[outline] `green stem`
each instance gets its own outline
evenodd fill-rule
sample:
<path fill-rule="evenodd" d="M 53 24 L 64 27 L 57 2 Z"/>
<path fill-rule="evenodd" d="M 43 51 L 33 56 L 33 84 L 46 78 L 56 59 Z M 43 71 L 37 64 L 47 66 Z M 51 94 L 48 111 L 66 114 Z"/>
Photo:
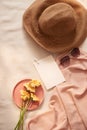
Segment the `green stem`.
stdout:
<path fill-rule="evenodd" d="M 26 112 L 28 107 L 32 104 L 32 99 L 31 99 L 27 101 L 25 105 L 21 110 L 20 112 L 20 116 L 17 124 L 15 128 L 13 129 L 16 130 L 23 130 L 23 125 L 25 112 Z"/>
<path fill-rule="evenodd" d="M 20 116 L 17 124 L 15 128 L 13 129 L 16 130 L 20 130 L 20 128 L 23 123 L 24 116 L 27 109 L 26 108 L 22 108 L 24 109 L 21 109 Z M 22 129 L 23 129 L 23 128 L 22 127 Z"/>

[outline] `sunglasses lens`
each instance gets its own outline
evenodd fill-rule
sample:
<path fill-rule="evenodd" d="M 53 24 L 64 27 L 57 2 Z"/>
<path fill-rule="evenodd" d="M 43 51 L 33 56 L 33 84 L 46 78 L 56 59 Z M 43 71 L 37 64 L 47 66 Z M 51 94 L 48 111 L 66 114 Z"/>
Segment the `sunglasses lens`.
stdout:
<path fill-rule="evenodd" d="M 60 61 L 60 64 L 65 66 L 69 64 L 70 61 L 70 57 L 68 56 L 63 57 Z"/>
<path fill-rule="evenodd" d="M 71 55 L 74 57 L 78 57 L 80 54 L 80 52 L 78 48 L 74 48 L 71 52 Z"/>

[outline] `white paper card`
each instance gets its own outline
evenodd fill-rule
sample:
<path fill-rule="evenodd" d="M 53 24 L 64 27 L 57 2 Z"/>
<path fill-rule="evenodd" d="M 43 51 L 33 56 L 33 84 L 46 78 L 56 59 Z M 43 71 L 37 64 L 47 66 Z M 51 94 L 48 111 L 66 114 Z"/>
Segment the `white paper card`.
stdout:
<path fill-rule="evenodd" d="M 40 60 L 35 60 L 34 63 L 35 66 L 40 75 L 41 78 L 46 88 L 49 89 L 65 81 L 65 79 L 60 69 L 52 56 L 50 56 L 52 55 L 48 56 Z"/>

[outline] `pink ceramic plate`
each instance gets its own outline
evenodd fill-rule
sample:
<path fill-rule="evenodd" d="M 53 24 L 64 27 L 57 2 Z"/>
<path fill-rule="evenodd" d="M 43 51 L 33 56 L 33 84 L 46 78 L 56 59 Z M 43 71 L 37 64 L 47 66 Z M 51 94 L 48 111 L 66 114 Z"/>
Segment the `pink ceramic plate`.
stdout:
<path fill-rule="evenodd" d="M 22 104 L 22 98 L 21 100 L 20 90 L 24 90 L 24 85 L 23 87 L 24 83 L 30 82 L 29 81 L 32 79 L 26 79 L 22 80 L 16 84 L 15 88 L 14 86 L 13 95 L 13 99 L 16 105 L 21 108 Z M 42 86 L 38 87 L 37 86 L 36 92 L 35 92 L 37 97 L 41 100 L 39 102 L 35 102 L 35 100 L 28 108 L 28 110 L 33 110 L 38 108 L 42 102 L 44 97 L 44 92 Z"/>

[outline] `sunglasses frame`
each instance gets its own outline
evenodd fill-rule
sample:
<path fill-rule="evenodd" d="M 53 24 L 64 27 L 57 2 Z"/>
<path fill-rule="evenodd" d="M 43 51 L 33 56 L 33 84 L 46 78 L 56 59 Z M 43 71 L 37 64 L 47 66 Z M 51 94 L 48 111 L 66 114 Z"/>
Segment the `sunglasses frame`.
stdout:
<path fill-rule="evenodd" d="M 75 57 L 78 57 L 80 55 L 80 51 L 79 48 L 73 48 L 69 53 L 60 59 L 60 64 L 64 66 L 68 65 L 70 62 L 71 57 L 77 58 Z"/>

